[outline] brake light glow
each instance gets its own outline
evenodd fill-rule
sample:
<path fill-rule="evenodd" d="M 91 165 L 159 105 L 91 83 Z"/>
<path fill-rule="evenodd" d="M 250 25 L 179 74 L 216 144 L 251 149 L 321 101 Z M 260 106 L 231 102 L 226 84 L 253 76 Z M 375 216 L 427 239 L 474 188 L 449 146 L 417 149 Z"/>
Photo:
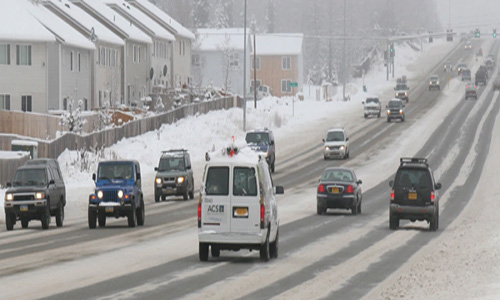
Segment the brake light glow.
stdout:
<path fill-rule="evenodd" d="M 323 184 L 320 184 L 318 187 L 318 192 L 320 193 L 324 193 L 326 192 L 325 187 Z"/>
<path fill-rule="evenodd" d="M 395 197 L 395 193 L 393 189 L 391 192 L 391 201 L 394 201 Z"/>
<path fill-rule="evenodd" d="M 435 200 L 435 192 L 433 191 L 431 191 L 431 197 L 430 195 L 431 202 L 434 202 Z"/>
<path fill-rule="evenodd" d="M 350 194 L 354 193 L 354 189 L 352 185 L 351 185 L 347 186 L 347 188 L 346 193 Z"/>
<path fill-rule="evenodd" d="M 201 219 L 202 207 L 201 202 L 199 202 L 198 207 L 198 228 L 201 228 Z"/>
<path fill-rule="evenodd" d="M 261 229 L 264 229 L 265 227 L 265 205 L 263 204 L 261 204 L 260 211 L 260 224 Z"/>

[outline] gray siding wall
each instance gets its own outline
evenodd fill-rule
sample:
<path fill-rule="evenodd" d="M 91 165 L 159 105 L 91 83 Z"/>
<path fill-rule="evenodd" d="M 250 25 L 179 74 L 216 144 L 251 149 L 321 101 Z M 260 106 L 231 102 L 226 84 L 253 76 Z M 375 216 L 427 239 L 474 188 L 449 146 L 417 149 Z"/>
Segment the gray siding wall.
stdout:
<path fill-rule="evenodd" d="M 58 105 L 58 109 L 63 109 L 63 98 L 73 99 L 77 101 L 81 99 L 87 99 L 87 109 L 91 109 L 90 105 L 91 97 L 91 68 L 90 63 L 91 59 L 90 50 L 63 45 L 61 47 L 61 60 L 60 64 L 61 80 L 60 96 L 56 100 Z M 71 70 L 71 56 L 73 53 L 73 70 Z"/>
<path fill-rule="evenodd" d="M 128 106 L 133 102 L 140 104 L 140 98 L 149 95 L 150 91 L 149 82 L 149 72 L 151 56 L 149 44 L 140 43 L 129 40 L 126 43 L 125 66 L 125 72 L 126 76 L 125 79 L 125 102 Z M 134 46 L 140 48 L 140 61 L 134 61 Z M 130 90 L 130 96 L 128 94 Z"/>
<path fill-rule="evenodd" d="M 48 84 L 47 82 L 48 90 L 47 94 L 48 96 L 48 110 L 59 110 L 60 108 L 59 102 L 61 89 L 60 63 L 61 44 L 59 43 L 48 43 L 48 60 L 47 64 L 48 72 Z"/>

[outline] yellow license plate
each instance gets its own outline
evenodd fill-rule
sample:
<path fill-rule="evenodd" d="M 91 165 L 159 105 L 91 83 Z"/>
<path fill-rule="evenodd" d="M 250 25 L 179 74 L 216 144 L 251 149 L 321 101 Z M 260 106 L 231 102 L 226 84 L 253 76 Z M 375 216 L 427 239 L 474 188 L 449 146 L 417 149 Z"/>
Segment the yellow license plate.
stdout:
<path fill-rule="evenodd" d="M 417 198 L 417 193 L 415 192 L 409 192 L 408 197 L 409 200 L 416 200 Z"/>
<path fill-rule="evenodd" d="M 106 207 L 105 210 L 106 213 L 113 213 L 114 209 L 113 207 Z"/>
<path fill-rule="evenodd" d="M 340 191 L 338 187 L 332 187 L 331 189 L 331 193 L 335 194 L 339 194 L 340 192 Z"/>
<path fill-rule="evenodd" d="M 246 216 L 248 213 L 248 209 L 246 208 L 237 208 L 236 211 L 236 215 L 241 216 Z"/>
<path fill-rule="evenodd" d="M 27 212 L 28 210 L 28 205 L 21 205 L 20 207 L 20 211 L 23 212 Z"/>

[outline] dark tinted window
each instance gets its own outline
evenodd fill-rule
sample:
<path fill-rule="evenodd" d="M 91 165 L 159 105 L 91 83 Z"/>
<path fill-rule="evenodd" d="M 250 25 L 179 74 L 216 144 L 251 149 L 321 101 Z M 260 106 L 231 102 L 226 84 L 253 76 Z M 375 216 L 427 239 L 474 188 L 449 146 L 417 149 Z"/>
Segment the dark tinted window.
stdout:
<path fill-rule="evenodd" d="M 159 171 L 184 171 L 185 169 L 185 163 L 184 158 L 183 156 L 179 156 L 177 157 L 169 157 L 161 158 L 160 160 L 159 167 Z"/>
<path fill-rule="evenodd" d="M 393 108 L 397 108 L 402 107 L 402 102 L 400 101 L 390 101 L 389 103 L 389 107 Z"/>
<path fill-rule="evenodd" d="M 256 174 L 254 168 L 238 167 L 234 167 L 233 184 L 233 195 L 242 196 L 256 196 L 257 194 Z"/>
<path fill-rule="evenodd" d="M 415 168 L 416 169 L 408 168 L 399 169 L 396 175 L 394 186 L 396 188 L 432 188 L 432 179 L 430 174 L 427 169 L 423 169 Z"/>
<path fill-rule="evenodd" d="M 266 132 L 248 132 L 246 135 L 246 142 L 249 144 L 268 145 L 270 140 L 269 138 L 269 134 Z"/>
<path fill-rule="evenodd" d="M 367 98 L 366 103 L 379 103 L 379 99 L 377 98 Z"/>
<path fill-rule="evenodd" d="M 210 167 L 207 172 L 206 187 L 206 195 L 229 195 L 229 167 Z"/>

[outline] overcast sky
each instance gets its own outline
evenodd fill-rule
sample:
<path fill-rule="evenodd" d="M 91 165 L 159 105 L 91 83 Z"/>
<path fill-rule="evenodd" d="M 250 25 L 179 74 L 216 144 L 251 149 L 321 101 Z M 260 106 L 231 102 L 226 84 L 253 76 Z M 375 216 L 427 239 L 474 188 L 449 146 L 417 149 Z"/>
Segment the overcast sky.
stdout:
<path fill-rule="evenodd" d="M 500 0 L 436 0 L 438 13 L 444 27 L 448 27 L 449 22 L 451 19 L 451 27 L 456 31 L 462 31 L 471 30 L 476 27 L 480 28 L 482 32 L 491 33 L 494 26 L 500 30 Z"/>

